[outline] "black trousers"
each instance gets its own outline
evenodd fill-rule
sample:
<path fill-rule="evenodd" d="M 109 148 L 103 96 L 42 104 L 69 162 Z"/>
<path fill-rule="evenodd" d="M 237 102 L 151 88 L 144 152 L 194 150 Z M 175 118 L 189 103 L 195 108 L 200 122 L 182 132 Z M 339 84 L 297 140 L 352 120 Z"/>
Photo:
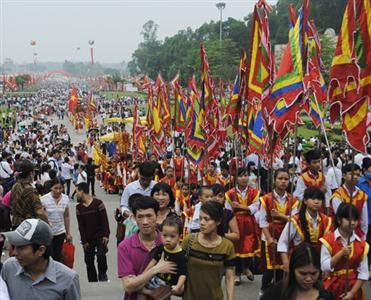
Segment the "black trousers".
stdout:
<path fill-rule="evenodd" d="M 246 269 L 250 269 L 252 272 L 252 258 L 244 258 L 236 257 L 235 261 L 236 263 L 236 276 L 241 276 L 239 275 L 243 274 Z"/>
<path fill-rule="evenodd" d="M 87 184 L 89 188 L 92 195 L 95 195 L 95 177 L 90 177 L 88 176 L 87 180 Z"/>
<path fill-rule="evenodd" d="M 71 183 L 71 179 L 66 179 L 65 182 L 67 188 L 66 193 L 67 196 L 71 195 L 70 194 Z"/>
<path fill-rule="evenodd" d="M 61 260 L 61 253 L 63 244 L 67 234 L 63 233 L 59 235 L 53 237 L 52 244 L 52 258 L 56 261 L 60 262 Z"/>
<path fill-rule="evenodd" d="M 99 279 L 106 277 L 107 269 L 108 269 L 107 264 L 106 254 L 108 251 L 107 247 L 103 244 L 101 239 L 97 240 L 91 241 L 88 242 L 89 246 L 84 252 L 84 259 L 86 264 L 87 270 L 88 282 L 97 282 L 99 275 Z M 97 256 L 98 275 L 97 277 L 97 272 L 95 266 L 95 255 Z"/>

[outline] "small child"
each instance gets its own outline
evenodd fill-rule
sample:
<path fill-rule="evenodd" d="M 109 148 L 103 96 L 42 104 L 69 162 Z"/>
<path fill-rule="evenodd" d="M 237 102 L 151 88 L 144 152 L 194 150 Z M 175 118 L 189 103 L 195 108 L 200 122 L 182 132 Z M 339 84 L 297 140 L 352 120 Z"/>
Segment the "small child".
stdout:
<path fill-rule="evenodd" d="M 156 289 L 160 289 L 164 286 L 168 286 L 169 295 L 168 296 L 170 299 L 170 295 L 182 295 L 185 285 L 187 269 L 186 268 L 187 263 L 186 260 L 186 254 L 179 244 L 182 231 L 182 223 L 179 217 L 173 215 L 166 218 L 162 224 L 162 233 L 163 245 L 159 246 L 155 249 L 154 257 L 148 265 L 146 269 L 147 270 L 155 266 L 162 258 L 166 261 L 170 261 L 175 263 L 177 270 L 176 274 L 159 274 L 152 278 L 150 282 L 142 290 L 138 295 L 137 300 L 143 300 L 147 299 L 147 296 L 152 296 L 157 293 Z"/>
<path fill-rule="evenodd" d="M 133 214 L 131 214 L 123 221 L 123 225 L 125 226 L 125 238 L 127 238 L 132 235 L 138 230 L 138 226 L 135 220 L 135 218 Z M 135 201 L 136 201 L 142 197 L 142 195 L 138 193 L 134 193 L 136 194 L 131 195 L 128 200 L 128 206 L 131 211 L 133 206 L 133 205 Z"/>
<path fill-rule="evenodd" d="M 366 299 L 361 296 L 366 294 L 362 290 L 362 285 L 368 280 L 369 275 L 367 254 L 369 250 L 369 245 L 357 235 L 356 230 L 360 217 L 357 207 L 349 203 L 341 203 L 338 208 L 336 214 L 336 221 L 337 229 L 333 232 L 326 235 L 320 239 L 322 244 L 321 249 L 321 268 L 323 272 L 328 272 L 329 276 L 323 280 L 323 287 L 333 293 L 334 299 Z M 345 294 L 345 286 L 349 287 Z M 346 270 L 348 268 L 348 277 Z"/>

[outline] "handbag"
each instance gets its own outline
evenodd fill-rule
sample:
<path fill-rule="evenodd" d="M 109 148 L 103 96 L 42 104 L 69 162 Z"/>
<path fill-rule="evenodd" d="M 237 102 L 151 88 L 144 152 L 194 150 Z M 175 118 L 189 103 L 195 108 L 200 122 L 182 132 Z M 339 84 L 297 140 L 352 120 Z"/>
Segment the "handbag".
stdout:
<path fill-rule="evenodd" d="M 64 242 L 62 247 L 61 256 L 61 262 L 68 267 L 72 269 L 74 264 L 74 262 L 75 246 L 70 242 Z"/>

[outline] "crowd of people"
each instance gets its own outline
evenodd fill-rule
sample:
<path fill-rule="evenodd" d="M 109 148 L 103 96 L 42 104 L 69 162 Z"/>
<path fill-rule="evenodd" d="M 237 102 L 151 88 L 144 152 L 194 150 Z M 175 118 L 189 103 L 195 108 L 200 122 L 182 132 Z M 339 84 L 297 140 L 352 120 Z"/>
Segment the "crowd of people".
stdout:
<path fill-rule="evenodd" d="M 122 280 L 125 299 L 166 299 L 174 295 L 189 299 L 234 299 L 234 294 L 244 280 L 254 281 L 257 274 L 262 274 L 260 299 L 364 299 L 362 286 L 369 278 L 369 245 L 371 237 L 371 154 L 352 154 L 350 150 L 334 144 L 330 150 L 319 143 L 315 149 L 308 150 L 285 148 L 274 161 L 270 170 L 256 154 L 244 152 L 238 154 L 227 147 L 217 159 L 208 161 L 203 168 L 191 164 L 184 155 L 181 140 L 160 157 L 150 152 L 146 159 L 140 161 L 106 142 L 98 142 L 103 127 L 87 132 L 87 140 L 74 146 L 65 125 L 55 125 L 53 118 L 63 119 L 66 109 L 66 93 L 57 94 L 64 88 L 58 85 L 55 89 L 42 88 L 36 95 L 26 99 L 32 102 L 23 110 L 6 117 L 2 124 L 0 172 L 1 183 L 0 248 L 6 243 L 10 258 L 5 261 L 1 271 L 0 299 L 24 299 L 32 292 L 35 299 L 81 299 L 78 274 L 63 264 L 63 245 L 71 242 L 70 209 L 71 201 L 77 200 L 76 214 L 89 282 L 107 282 L 107 247 L 110 235 L 109 217 L 104 205 L 105 199 L 96 198 L 96 180 L 107 193 L 115 193 L 121 196 L 120 205 L 115 214 L 116 222 L 118 277 Z M 112 117 L 118 111 L 126 117 L 130 115 L 132 99 L 124 98 L 115 100 L 100 99 L 98 112 L 103 117 Z M 100 154 L 97 161 L 93 156 L 93 148 L 100 144 Z M 29 123 L 20 125 L 21 120 L 27 119 L 29 113 L 33 117 Z M 10 103 L 18 103 L 8 97 L 3 104 Z M 224 291 L 221 282 L 224 276 L 225 280 Z"/>

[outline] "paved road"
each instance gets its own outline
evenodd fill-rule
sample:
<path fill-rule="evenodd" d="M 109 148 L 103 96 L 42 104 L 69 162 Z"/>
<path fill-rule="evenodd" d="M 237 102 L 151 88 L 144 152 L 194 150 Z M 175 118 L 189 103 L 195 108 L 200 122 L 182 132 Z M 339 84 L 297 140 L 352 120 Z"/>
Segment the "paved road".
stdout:
<path fill-rule="evenodd" d="M 88 283 L 87 278 L 83 253 L 81 245 L 79 243 L 79 236 L 76 216 L 75 211 L 76 202 L 72 202 L 70 206 L 71 216 L 71 231 L 76 248 L 74 269 L 78 272 L 80 279 L 82 299 L 101 300 L 115 300 L 122 299 L 123 291 L 121 282 L 117 277 L 117 258 L 115 232 L 116 230 L 116 223 L 114 219 L 113 212 L 117 206 L 118 208 L 120 196 L 118 195 L 114 195 L 106 194 L 104 190 L 97 183 L 96 190 L 97 197 L 103 200 L 107 210 L 111 233 L 109 244 L 109 251 L 107 255 L 108 265 L 108 275 L 110 282 L 104 283 Z M 254 282 L 249 282 L 245 277 L 241 286 L 236 287 L 236 299 L 253 300 L 257 299 L 259 291 L 261 279 L 261 276 L 256 276 Z M 63 122 L 67 127 L 73 143 L 76 144 L 83 141 L 86 137 L 83 133 L 77 134 L 72 127 L 67 118 Z M 371 291 L 370 284 L 367 284 L 367 299 L 371 299 Z M 58 125 L 62 121 L 57 121 Z"/>

